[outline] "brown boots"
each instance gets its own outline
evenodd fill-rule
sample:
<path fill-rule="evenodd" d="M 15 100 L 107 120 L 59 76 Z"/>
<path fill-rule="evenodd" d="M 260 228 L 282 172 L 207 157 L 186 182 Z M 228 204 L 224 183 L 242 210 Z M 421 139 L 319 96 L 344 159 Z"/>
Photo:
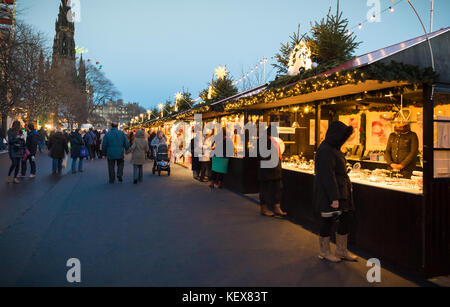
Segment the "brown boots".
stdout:
<path fill-rule="evenodd" d="M 271 217 L 275 216 L 274 215 L 274 213 L 268 209 L 268 206 L 264 204 L 261 204 L 261 215 Z"/>
<path fill-rule="evenodd" d="M 276 213 L 274 214 L 281 217 L 285 217 L 287 214 L 287 213 L 281 210 L 281 208 L 280 204 L 276 204 L 275 206 L 274 204 L 274 211 L 272 212 Z"/>
<path fill-rule="evenodd" d="M 319 258 L 319 259 L 331 261 L 330 262 L 336 263 L 341 261 L 341 259 L 335 256 L 331 253 L 330 244 L 330 237 L 323 237 L 319 236 L 320 251 Z"/>
<path fill-rule="evenodd" d="M 336 234 L 336 253 L 335 253 L 337 257 L 343 260 L 355 262 L 357 261 L 357 256 L 348 251 L 347 249 L 348 235 L 342 235 Z"/>
<path fill-rule="evenodd" d="M 7 178 L 7 182 L 8 184 L 11 183 L 19 184 L 20 183 L 17 178 L 12 179 L 9 175 Z"/>
<path fill-rule="evenodd" d="M 327 260 L 334 263 L 340 262 L 342 260 L 350 261 L 355 262 L 357 261 L 357 256 L 348 251 L 347 248 L 348 235 L 342 235 L 336 234 L 336 251 L 334 256 L 331 252 L 330 245 L 330 237 L 319 237 L 320 251 L 319 258 Z"/>

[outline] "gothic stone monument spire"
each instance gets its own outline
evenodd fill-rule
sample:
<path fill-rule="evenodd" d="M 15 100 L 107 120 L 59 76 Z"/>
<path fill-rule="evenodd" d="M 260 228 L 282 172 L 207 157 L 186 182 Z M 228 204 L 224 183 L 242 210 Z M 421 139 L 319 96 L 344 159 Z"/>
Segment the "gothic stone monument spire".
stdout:
<path fill-rule="evenodd" d="M 58 18 L 55 25 L 56 34 L 54 39 L 53 52 L 53 66 L 61 68 L 65 70 L 67 74 L 71 75 L 75 78 L 76 77 L 75 56 L 76 58 L 75 45 L 75 38 L 74 40 L 75 28 L 74 23 L 69 21 L 68 17 L 67 17 L 70 12 L 69 0 L 61 0 L 61 5 L 60 3 Z"/>

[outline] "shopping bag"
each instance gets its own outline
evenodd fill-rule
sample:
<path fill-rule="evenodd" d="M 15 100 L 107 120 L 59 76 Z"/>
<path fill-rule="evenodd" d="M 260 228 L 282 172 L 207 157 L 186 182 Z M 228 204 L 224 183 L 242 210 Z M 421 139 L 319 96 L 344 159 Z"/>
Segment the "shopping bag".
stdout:
<path fill-rule="evenodd" d="M 89 153 L 88 149 L 84 146 L 83 146 L 80 151 L 80 158 L 85 158 L 89 157 Z"/>
<path fill-rule="evenodd" d="M 62 164 L 62 167 L 65 169 L 67 169 L 68 161 L 68 155 L 66 155 Z"/>
<path fill-rule="evenodd" d="M 228 158 L 214 157 L 212 159 L 212 171 L 217 172 L 215 173 L 227 174 L 228 172 L 228 166 L 229 160 Z"/>

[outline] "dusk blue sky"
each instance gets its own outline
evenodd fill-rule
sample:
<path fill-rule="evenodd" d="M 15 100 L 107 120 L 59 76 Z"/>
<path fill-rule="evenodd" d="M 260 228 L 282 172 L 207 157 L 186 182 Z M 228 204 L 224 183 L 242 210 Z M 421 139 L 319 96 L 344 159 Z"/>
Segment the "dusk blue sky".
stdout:
<path fill-rule="evenodd" d="M 119 89 L 125 101 L 136 101 L 148 109 L 172 97 L 184 87 L 191 92 L 195 98 L 211 79 L 217 65 L 226 65 L 235 80 L 252 67 L 263 57 L 271 58 L 278 52 L 281 42 L 287 41 L 289 36 L 301 24 L 301 32 L 309 31 L 311 21 L 319 20 L 326 15 L 330 6 L 336 9 L 336 0 L 228 0 L 224 1 L 210 0 L 166 0 L 162 1 L 144 0 L 81 0 L 81 22 L 76 23 L 76 45 L 88 48 L 89 52 L 85 57 L 102 63 L 103 70 Z M 355 29 L 358 39 L 363 42 L 355 54 L 362 54 L 421 35 L 423 31 L 408 2 L 404 0 L 395 7 L 395 12 L 382 14 L 380 23 L 365 23 L 362 30 Z M 19 17 L 47 35 L 50 47 L 52 45 L 60 0 L 18 0 L 18 7 L 24 13 Z M 369 8 L 366 0 L 341 0 L 341 7 L 345 17 L 349 18 L 351 28 L 365 20 Z M 435 0 L 434 30 L 450 26 L 450 0 Z M 429 27 L 430 0 L 413 0 L 427 27 Z M 392 0 L 380 0 L 382 10 L 392 4 Z M 267 72 L 273 78 L 272 68 L 268 66 Z"/>

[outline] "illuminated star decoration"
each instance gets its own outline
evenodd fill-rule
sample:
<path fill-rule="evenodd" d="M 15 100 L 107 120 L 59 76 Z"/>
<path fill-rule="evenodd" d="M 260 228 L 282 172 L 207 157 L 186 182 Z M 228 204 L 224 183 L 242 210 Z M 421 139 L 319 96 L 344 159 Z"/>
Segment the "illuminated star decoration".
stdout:
<path fill-rule="evenodd" d="M 228 75 L 228 73 L 226 69 L 226 66 L 223 66 L 223 67 L 219 65 L 219 67 L 215 70 L 216 78 L 222 80 Z"/>

